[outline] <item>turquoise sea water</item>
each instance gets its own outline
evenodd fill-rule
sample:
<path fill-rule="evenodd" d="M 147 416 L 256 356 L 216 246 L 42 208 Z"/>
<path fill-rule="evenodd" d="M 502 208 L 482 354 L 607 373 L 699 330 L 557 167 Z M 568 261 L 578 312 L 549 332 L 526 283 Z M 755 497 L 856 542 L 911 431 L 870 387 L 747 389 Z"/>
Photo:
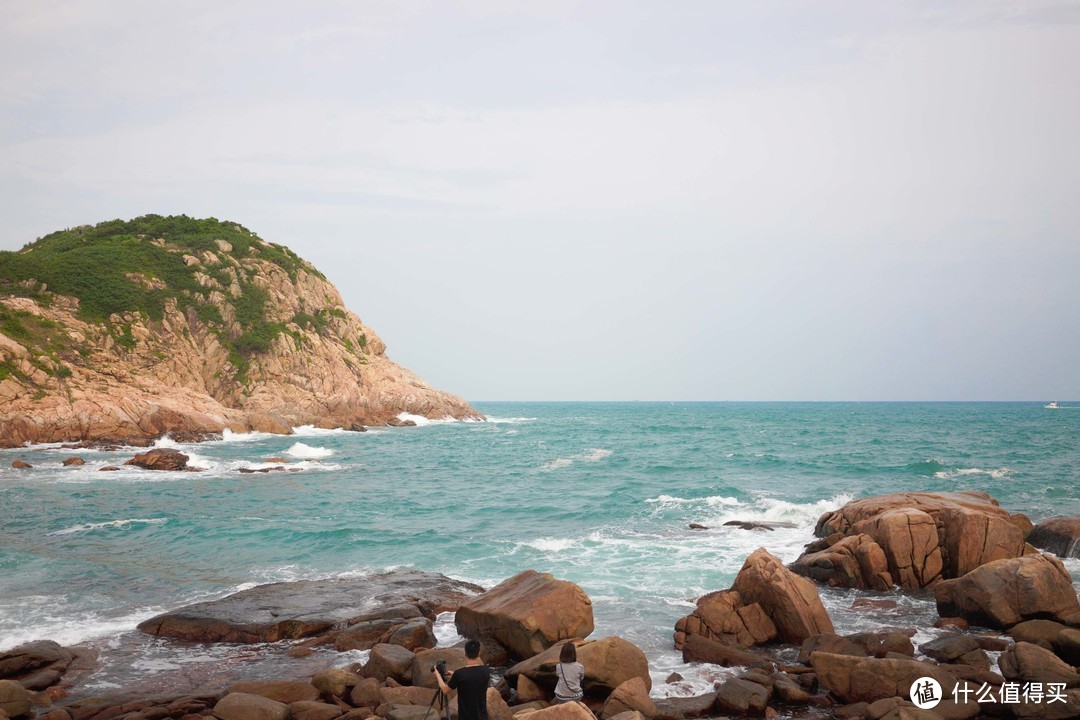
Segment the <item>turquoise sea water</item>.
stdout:
<path fill-rule="evenodd" d="M 1080 515 L 1080 409 L 1045 410 L 1040 403 L 478 403 L 489 423 L 436 422 L 414 427 L 354 433 L 299 428 L 297 436 L 233 435 L 219 442 L 180 446 L 205 473 L 98 472 L 100 465 L 120 463 L 134 452 L 71 451 L 52 446 L 0 451 L 0 649 L 43 637 L 67 644 L 89 641 L 103 650 L 104 669 L 87 681 L 90 689 L 124 685 L 201 662 L 237 660 L 227 652 L 147 640 L 131 632 L 138 622 L 163 610 L 266 582 L 360 574 L 405 567 L 436 571 L 489 586 L 529 567 L 580 583 L 594 601 L 598 635 L 621 634 L 645 649 L 659 684 L 673 669 L 689 675 L 684 686 L 656 689 L 657 694 L 691 692 L 695 678 L 671 647 L 673 625 L 702 593 L 727 587 L 749 552 L 763 545 L 788 562 L 798 555 L 819 515 L 854 497 L 906 490 L 985 489 L 1011 511 L 1023 511 L 1035 520 L 1059 514 Z M 850 609 L 853 592 L 828 591 L 826 603 L 842 631 L 870 621 Z M 729 519 L 782 520 L 797 524 L 768 533 L 722 527 Z M 912 623 L 934 617 L 931 600 L 903 595 L 901 609 Z M 238 473 L 271 457 L 284 457 L 297 472 Z M 84 467 L 62 468 L 60 461 L 73 453 L 88 460 Z M 33 470 L 11 470 L 15 458 L 33 463 Z M 452 641 L 452 624 L 442 622 L 439 637 Z M 691 532 L 690 521 L 714 528 Z"/>

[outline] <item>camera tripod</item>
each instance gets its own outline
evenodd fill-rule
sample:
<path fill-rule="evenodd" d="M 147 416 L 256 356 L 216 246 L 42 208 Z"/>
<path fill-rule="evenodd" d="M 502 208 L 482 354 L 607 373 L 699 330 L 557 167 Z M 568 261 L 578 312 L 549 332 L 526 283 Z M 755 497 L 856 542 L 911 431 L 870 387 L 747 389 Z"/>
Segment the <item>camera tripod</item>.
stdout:
<path fill-rule="evenodd" d="M 424 715 L 424 720 L 428 720 L 428 716 L 431 710 L 438 704 L 438 709 L 436 718 L 445 718 L 445 720 L 450 720 L 449 698 L 443 693 L 441 689 L 437 687 L 434 695 Z"/>

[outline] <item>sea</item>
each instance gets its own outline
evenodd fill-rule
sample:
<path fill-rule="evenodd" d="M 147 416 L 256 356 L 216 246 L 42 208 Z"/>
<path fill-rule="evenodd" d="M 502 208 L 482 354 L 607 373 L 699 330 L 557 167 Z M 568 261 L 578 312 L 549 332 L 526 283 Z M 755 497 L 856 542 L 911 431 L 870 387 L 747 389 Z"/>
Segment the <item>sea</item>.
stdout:
<path fill-rule="evenodd" d="M 488 402 L 475 404 L 487 422 L 432 421 L 415 417 L 416 427 L 374 428 L 362 433 L 301 427 L 291 436 L 228 433 L 219 441 L 183 445 L 164 437 L 157 445 L 182 449 L 203 472 L 150 472 L 120 464 L 139 449 L 73 450 L 48 444 L 0 452 L 0 651 L 39 638 L 94 648 L 99 660 L 70 689 L 75 695 L 123 691 L 184 692 L 242 678 L 304 676 L 322 667 L 364 661 L 364 653 L 321 650 L 304 660 L 287 656 L 290 645 L 204 645 L 144 636 L 135 625 L 159 613 L 270 582 L 370 575 L 396 569 L 428 570 L 489 587 L 528 568 L 578 583 L 592 599 L 597 637 L 619 635 L 640 647 L 649 659 L 656 697 L 690 695 L 707 690 L 727 670 L 683 664 L 672 638 L 674 625 L 704 593 L 728 587 L 749 554 L 762 546 L 788 563 L 799 555 L 820 516 L 857 497 L 903 491 L 985 490 L 1011 512 L 1024 512 L 1034 521 L 1080 511 L 1080 402 L 1049 410 L 1040 403 L 924 403 Z M 932 638 L 936 611 L 930 594 L 821 589 L 825 604 L 841 634 L 881 626 L 918 627 L 916 640 Z M 440 645 L 459 642 L 450 613 L 435 624 Z M 896 608 L 869 611 L 854 604 L 861 596 L 896 600 Z M 732 519 L 781 523 L 772 530 L 746 530 L 724 524 Z M 281 465 L 288 471 L 243 474 L 238 470 Z M 60 461 L 74 454 L 87 460 L 84 466 L 63 467 Z M 1080 579 L 1080 560 L 1070 558 L 1065 565 Z M 18 458 L 35 466 L 27 471 L 9 467 Z M 109 463 L 122 470 L 100 472 Z"/>

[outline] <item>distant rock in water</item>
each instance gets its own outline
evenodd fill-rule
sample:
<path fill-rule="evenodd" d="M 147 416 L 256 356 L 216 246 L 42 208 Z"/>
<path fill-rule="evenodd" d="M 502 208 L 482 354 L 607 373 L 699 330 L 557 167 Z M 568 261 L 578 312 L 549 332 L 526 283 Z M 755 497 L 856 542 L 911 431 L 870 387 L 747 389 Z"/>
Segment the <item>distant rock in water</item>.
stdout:
<path fill-rule="evenodd" d="M 401 413 L 434 418 L 482 418 L 466 401 L 438 390 L 387 358 L 383 341 L 344 306 L 339 292 L 319 271 L 285 247 L 266 242 L 239 225 L 213 220 L 147 215 L 128 222 L 116 221 L 55 232 L 15 252 L 0 252 L 0 447 L 14 447 L 29 442 L 87 441 L 138 444 L 167 433 L 182 441 L 210 438 L 225 431 L 287 433 L 295 426 L 309 424 L 325 428 L 396 424 Z"/>

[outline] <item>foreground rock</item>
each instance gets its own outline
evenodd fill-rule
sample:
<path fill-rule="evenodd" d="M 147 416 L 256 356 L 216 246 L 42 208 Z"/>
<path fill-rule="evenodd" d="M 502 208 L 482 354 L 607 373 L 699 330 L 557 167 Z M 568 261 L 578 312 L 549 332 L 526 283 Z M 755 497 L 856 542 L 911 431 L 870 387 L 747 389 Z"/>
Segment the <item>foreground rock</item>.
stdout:
<path fill-rule="evenodd" d="M 1050 556 L 1037 553 L 1026 557 L 995 561 L 977 568 L 961 578 L 943 582 L 934 590 L 939 614 L 943 617 L 962 617 L 972 622 L 999 628 L 1009 628 L 1024 620 L 1039 618 L 1061 620 L 1080 612 L 1080 604 L 1070 576 L 1060 561 Z"/>
<path fill-rule="evenodd" d="M 25 644 L 0 653 L 0 679 L 6 679 L 15 681 L 28 690 L 40 691 L 57 684 L 69 673 L 73 674 L 90 669 L 95 656 L 91 651 L 79 648 L 66 648 L 53 641 L 44 640 Z"/>
<path fill-rule="evenodd" d="M 884 589 L 894 586 L 909 589 L 932 587 L 942 580 L 961 577 L 977 567 L 996 560 L 1020 557 L 1025 553 L 1025 531 L 1031 524 L 1025 517 L 1011 515 L 985 492 L 965 491 L 952 493 L 900 493 L 859 499 L 820 517 L 814 533 L 821 539 L 791 566 L 796 572 L 833 586 L 859 588 Z"/>
<path fill-rule="evenodd" d="M 820 683 L 839 699 L 846 703 L 869 702 L 895 697 L 910 699 L 909 692 L 913 682 L 922 677 L 930 677 L 938 681 L 943 687 L 952 688 L 956 681 L 952 675 L 927 663 L 907 659 L 865 658 L 822 652 L 814 652 L 809 659 Z"/>
<path fill-rule="evenodd" d="M 730 589 L 708 594 L 699 599 L 695 611 L 676 622 L 675 647 L 682 649 L 688 635 L 699 635 L 722 643 L 751 647 L 777 638 L 783 641 L 797 643 L 819 634 L 833 632 L 833 625 L 812 583 L 787 569 L 777 558 L 761 547 L 747 559 Z"/>
<path fill-rule="evenodd" d="M 384 341 L 345 306 L 337 289 L 315 268 L 281 246 L 270 244 L 234 224 L 180 217 L 156 219 L 149 217 L 94 231 L 78 228 L 43 238 L 29 247 L 47 269 L 57 243 L 78 242 L 64 254 L 78 267 L 82 282 L 70 290 L 78 298 L 53 292 L 61 284 L 46 277 L 20 283 L 0 283 L 0 309 L 17 317 L 18 331 L 0 335 L 0 364 L 12 369 L 0 379 L 0 447 L 16 447 L 22 444 L 87 440 L 135 444 L 170 433 L 175 438 L 205 438 L 228 430 L 290 433 L 292 427 L 309 424 L 327 428 L 385 424 L 403 412 L 431 418 L 483 418 L 461 398 L 436 389 L 388 358 Z M 119 255 L 115 261 L 129 266 L 105 268 L 91 259 L 96 243 L 113 241 L 121 236 L 138 245 L 131 257 L 156 257 L 157 268 L 136 265 Z M 110 282 L 131 307 L 99 320 L 88 319 L 87 306 Z M 42 360 L 55 354 L 52 342 L 63 343 L 61 372 L 46 372 Z M 105 270 L 123 270 L 128 281 L 107 277 Z"/>
<path fill-rule="evenodd" d="M 383 609 L 412 604 L 419 615 L 427 614 L 432 618 L 439 612 L 453 609 L 483 588 L 438 574 L 409 571 L 399 571 L 365 578 L 294 582 L 264 585 L 234 594 L 217 601 L 196 604 L 157 616 L 140 624 L 138 629 L 149 634 L 201 642 L 229 642 L 256 643 L 309 637 L 325 633 L 336 626 L 347 628 L 350 623 L 367 618 Z"/>
<path fill-rule="evenodd" d="M 1037 524 L 1029 537 L 1029 541 L 1034 547 L 1049 551 L 1060 557 L 1080 557 L 1080 517 L 1058 517 L 1046 520 Z"/>
<path fill-rule="evenodd" d="M 480 639 L 486 637 L 495 640 L 517 657 L 524 659 L 537 655 L 561 640 L 586 637 L 593 631 L 594 625 L 591 601 L 583 590 L 573 583 L 556 579 L 550 574 L 527 570 L 512 577 L 486 592 L 463 602 L 457 610 L 455 621 L 459 633 L 465 637 Z"/>

